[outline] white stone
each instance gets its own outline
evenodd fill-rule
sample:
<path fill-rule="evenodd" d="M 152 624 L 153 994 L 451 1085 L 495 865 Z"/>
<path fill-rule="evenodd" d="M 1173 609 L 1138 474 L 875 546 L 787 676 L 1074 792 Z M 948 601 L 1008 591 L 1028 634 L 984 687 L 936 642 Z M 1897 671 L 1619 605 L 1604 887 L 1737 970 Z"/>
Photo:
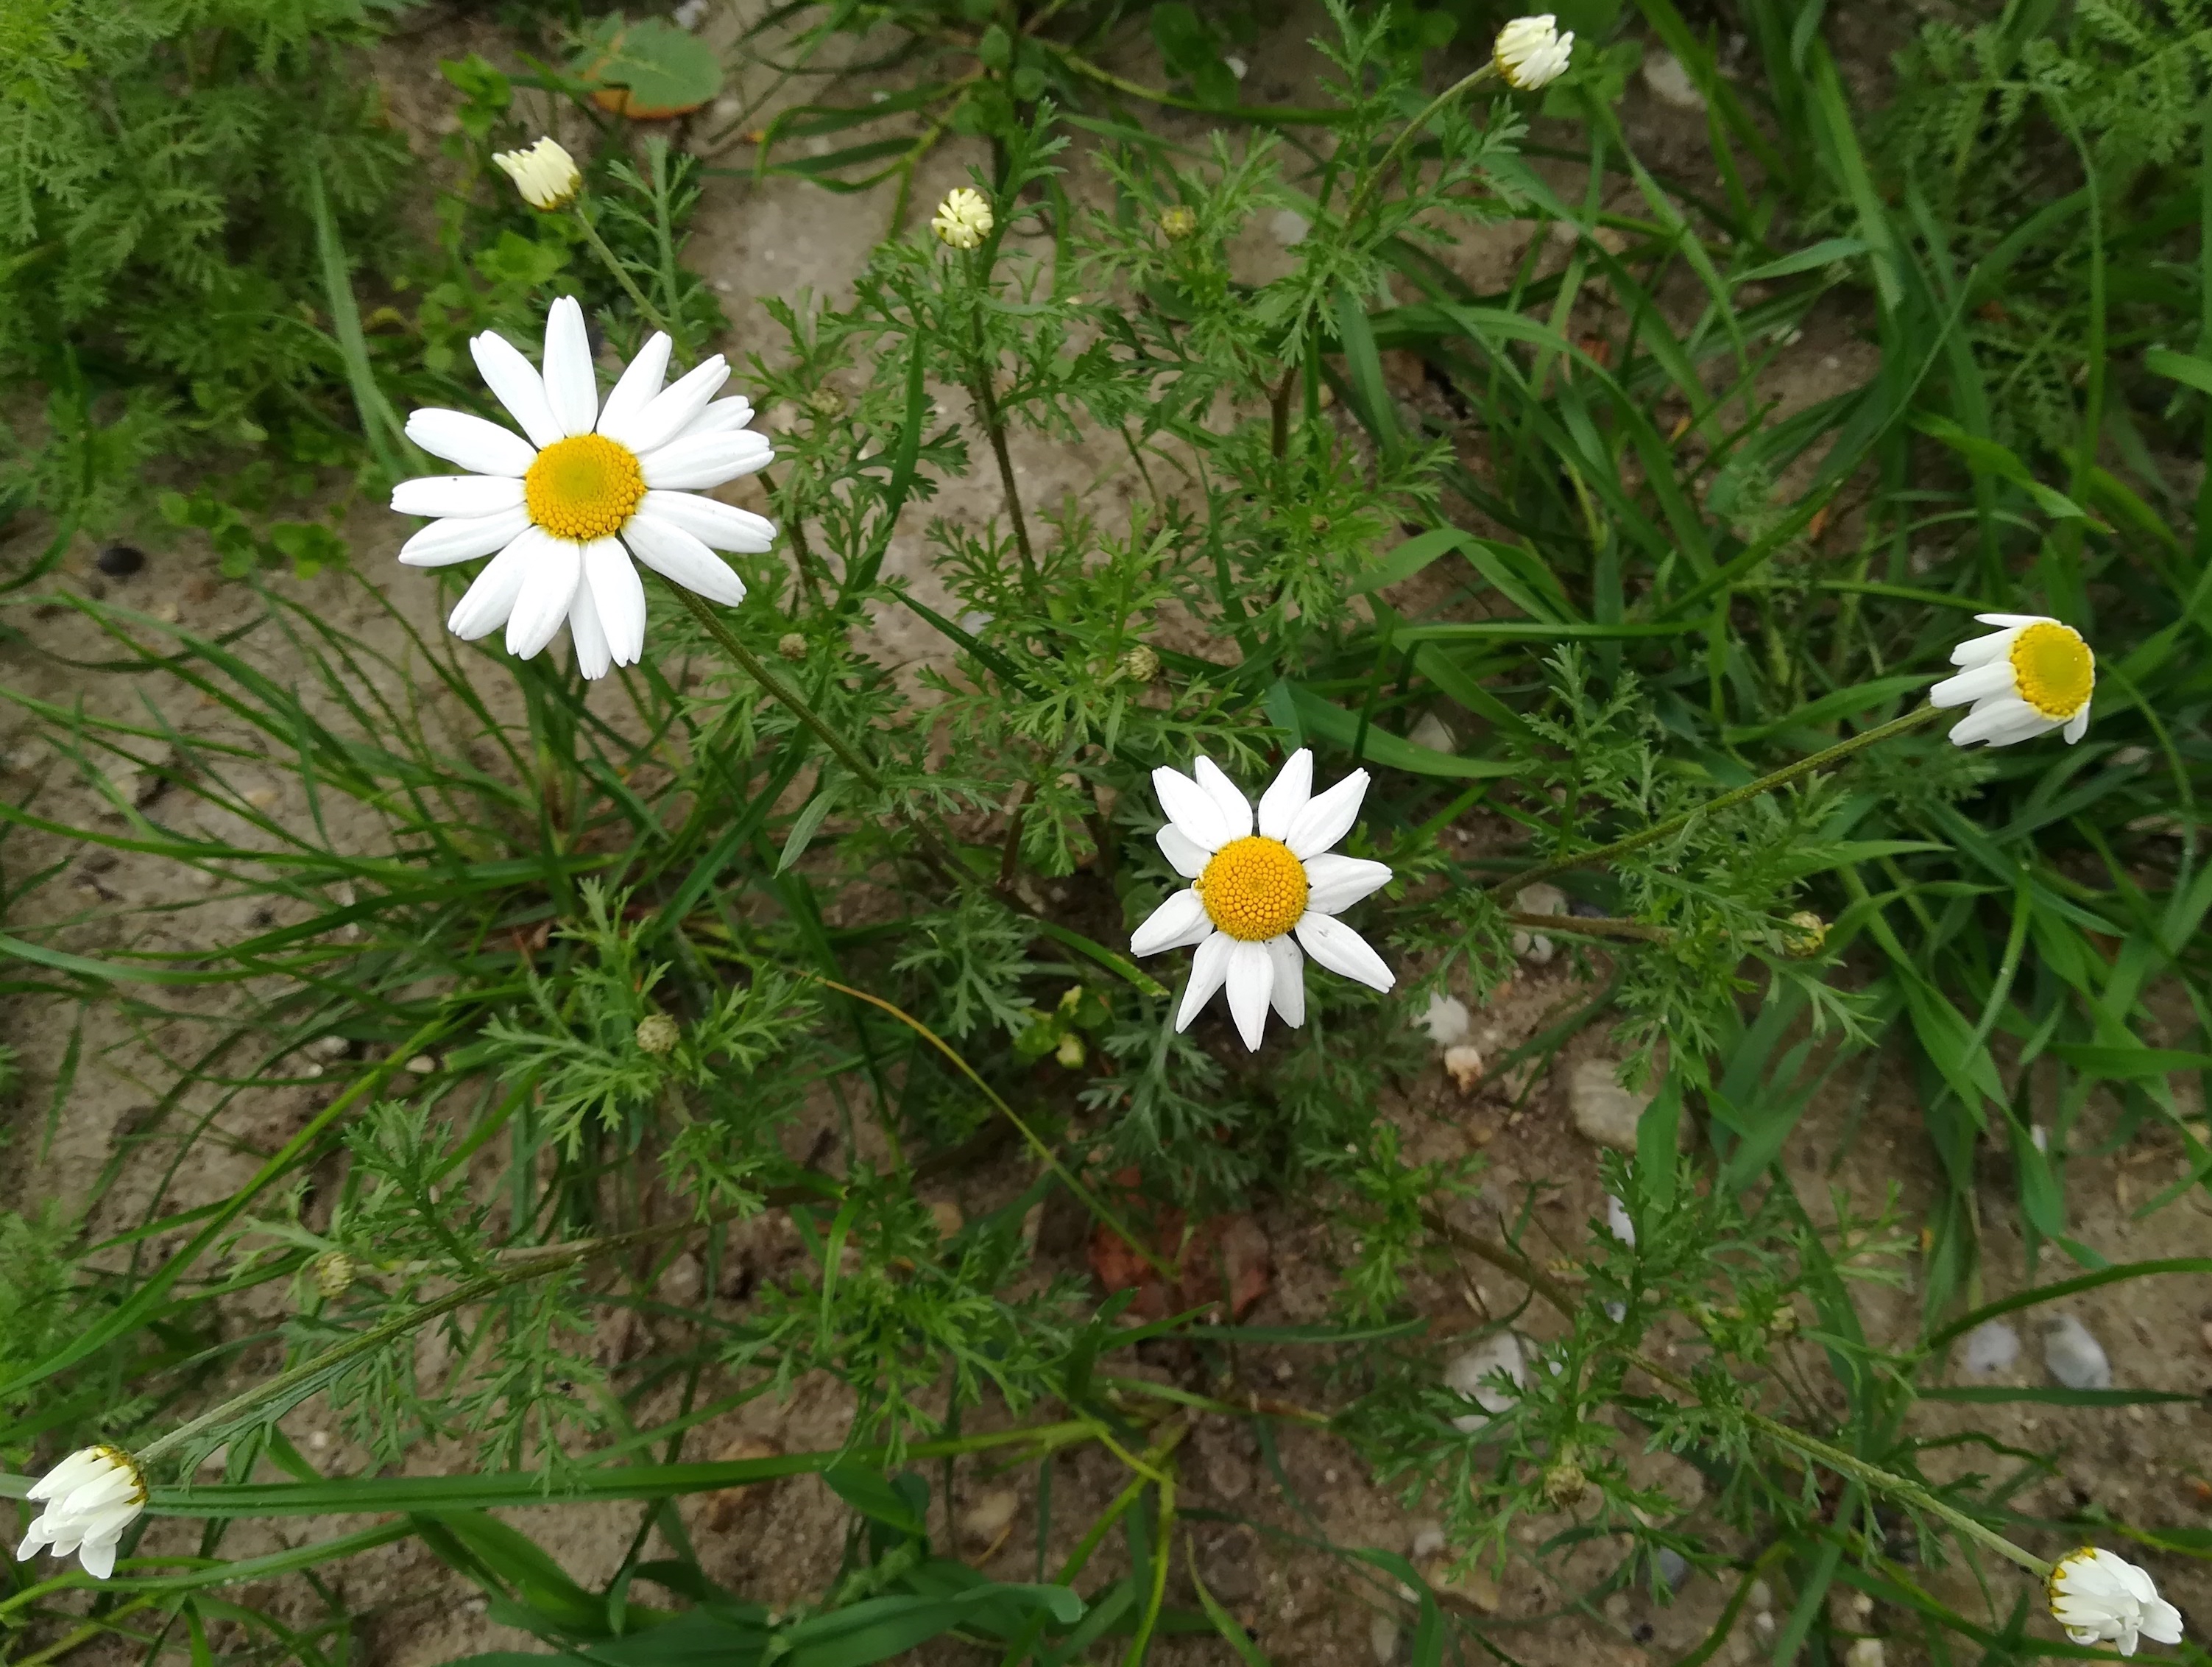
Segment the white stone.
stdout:
<path fill-rule="evenodd" d="M 1223 61 L 1224 65 L 1239 82 L 1246 79 L 1249 73 L 1249 64 L 1242 58 L 1233 55 L 1227 55 Z"/>
<path fill-rule="evenodd" d="M 1525 1386 L 1528 1378 L 1520 1339 L 1511 1331 L 1500 1331 L 1449 1360 L 1443 1372 L 1444 1385 L 1483 1408 L 1483 1414 L 1471 1414 L 1455 1418 L 1452 1424 L 1462 1434 L 1479 1432 L 1489 1421 L 1487 1415 L 1501 1414 L 1515 1404 L 1518 1397 L 1492 1380 L 1500 1373 L 1513 1384 Z"/>
<path fill-rule="evenodd" d="M 1608 1232 L 1623 1244 L 1632 1249 L 1635 1247 L 1637 1241 L 1634 1226 L 1623 1202 L 1617 1196 L 1608 1194 L 1607 1197 L 1607 1224 Z"/>
<path fill-rule="evenodd" d="M 1471 1016 L 1465 1004 L 1448 993 L 1439 990 L 1430 995 L 1427 1005 L 1419 1021 L 1438 1049 L 1446 1049 L 1466 1039 L 1471 1026 Z"/>
<path fill-rule="evenodd" d="M 2069 1315 L 2058 1317 L 2049 1323 L 2044 1332 L 2044 1359 L 2051 1375 L 2064 1386 L 2078 1390 L 2100 1390 L 2112 1387 L 2112 1374 L 2108 1358 L 2099 1342 L 2079 1320 Z"/>
<path fill-rule="evenodd" d="M 1450 728 L 1433 712 L 1424 715 L 1407 733 L 1407 739 L 1413 745 L 1446 753 L 1455 752 L 1456 739 Z"/>
<path fill-rule="evenodd" d="M 1435 1556 L 1444 1549 L 1448 1542 L 1443 1528 L 1434 1522 L 1425 1522 L 1417 1528 L 1410 1542 L 1410 1555 L 1417 1561 Z"/>
<path fill-rule="evenodd" d="M 1484 1060 L 1480 1050 L 1472 1043 L 1462 1042 L 1445 1049 L 1443 1060 L 1444 1069 L 1462 1097 L 1471 1095 L 1481 1081 L 1484 1073 Z"/>
<path fill-rule="evenodd" d="M 1677 108 L 1702 112 L 1706 108 L 1706 100 L 1678 57 L 1670 52 L 1660 50 L 1646 53 L 1642 68 L 1642 76 L 1647 87 L 1661 101 Z"/>
<path fill-rule="evenodd" d="M 1395 1617 L 1386 1613 L 1377 1612 L 1371 1615 L 1369 1626 L 1369 1641 L 1373 1656 L 1379 1667 L 1391 1667 L 1397 1658 L 1400 1639 L 1400 1626 Z"/>
<path fill-rule="evenodd" d="M 1650 1102 L 1650 1095 L 1633 1093 L 1619 1085 L 1616 1062 L 1601 1058 L 1587 1060 L 1576 1066 L 1569 1081 L 1570 1108 L 1577 1129 L 1593 1142 L 1632 1153 L 1636 1151 L 1638 1122 Z"/>
<path fill-rule="evenodd" d="M 1277 212 L 1269 221 L 1269 228 L 1275 240 L 1285 247 L 1293 246 L 1302 240 L 1310 228 L 1310 221 L 1292 210 L 1284 209 Z"/>
<path fill-rule="evenodd" d="M 1885 1648 L 1883 1640 L 1869 1637 L 1856 1640 L 1850 1645 L 1845 1654 L 1846 1667 L 1885 1667 Z"/>
<path fill-rule="evenodd" d="M 1966 1370 L 1983 1375 L 2010 1369 L 2019 1357 L 2021 1342 L 2016 1331 L 2001 1320 L 1993 1319 L 1969 1332 L 1965 1340 L 1962 1360 Z"/>

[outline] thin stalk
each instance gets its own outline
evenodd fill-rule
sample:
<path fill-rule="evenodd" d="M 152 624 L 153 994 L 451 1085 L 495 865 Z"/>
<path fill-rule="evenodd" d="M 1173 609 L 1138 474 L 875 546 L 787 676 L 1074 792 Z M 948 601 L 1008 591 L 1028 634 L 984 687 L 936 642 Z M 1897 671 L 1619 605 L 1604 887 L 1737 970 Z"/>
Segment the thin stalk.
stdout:
<path fill-rule="evenodd" d="M 590 245 L 604 265 L 617 281 L 640 313 L 653 327 L 673 337 L 675 333 L 663 315 L 647 299 L 617 257 L 604 241 L 579 200 L 571 210 Z"/>
<path fill-rule="evenodd" d="M 1433 99 L 1400 134 L 1346 210 L 1342 222 L 1347 228 L 1355 225 L 1360 215 L 1409 144 L 1434 116 L 1467 91 L 1498 72 L 1494 57 Z"/>
<path fill-rule="evenodd" d="M 983 357 L 984 344 L 980 311 L 972 318 L 972 338 L 969 356 L 972 398 L 981 415 L 1000 476 L 1017 546 L 1028 585 L 1033 591 L 1039 577 L 1007 445 L 1005 425 L 992 383 L 990 368 Z M 987 273 L 976 274 L 979 290 Z"/>
<path fill-rule="evenodd" d="M 1885 740 L 1920 727 L 1939 716 L 1944 709 L 1929 705 L 1874 729 L 1867 731 L 1634 834 L 1583 853 L 1531 866 L 1491 885 L 1487 894 L 1494 900 L 1510 899 L 1523 887 L 1559 873 L 1601 864 L 1673 836 L 1703 817 L 1720 812 L 1799 780 Z"/>

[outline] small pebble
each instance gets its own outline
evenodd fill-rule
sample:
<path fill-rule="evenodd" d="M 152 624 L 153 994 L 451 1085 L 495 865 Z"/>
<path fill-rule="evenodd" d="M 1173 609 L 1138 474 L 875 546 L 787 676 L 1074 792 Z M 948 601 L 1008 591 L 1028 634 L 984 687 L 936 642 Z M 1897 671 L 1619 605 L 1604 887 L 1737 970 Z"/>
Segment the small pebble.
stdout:
<path fill-rule="evenodd" d="M 1456 751 L 1456 739 L 1451 729 L 1434 713 L 1425 714 L 1408 733 L 1407 738 L 1410 744 L 1449 754 Z"/>
<path fill-rule="evenodd" d="M 1595 1143 L 1633 1153 L 1637 1148 L 1638 1122 L 1651 1100 L 1648 1094 L 1633 1093 L 1620 1086 L 1617 1062 L 1607 1058 L 1585 1060 L 1576 1067 L 1569 1080 L 1569 1104 L 1577 1130 Z"/>
<path fill-rule="evenodd" d="M 1870 1637 L 1856 1640 L 1850 1646 L 1845 1654 L 1846 1667 L 1885 1667 L 1885 1646 L 1882 1640 Z"/>
<path fill-rule="evenodd" d="M 1466 1004 L 1443 990 L 1431 993 L 1419 1022 L 1427 1031 L 1433 1043 L 1439 1049 L 1447 1049 L 1466 1039 L 1470 1028 L 1471 1017 Z"/>
<path fill-rule="evenodd" d="M 307 1051 L 313 1056 L 328 1061 L 343 1057 L 349 1052 L 352 1044 L 347 1037 L 334 1035 L 319 1037 L 308 1044 Z"/>
<path fill-rule="evenodd" d="M 2051 1322 L 2044 1332 L 2044 1360 L 2051 1376 L 2065 1387 L 2079 1390 L 2110 1389 L 2113 1383 L 2109 1360 L 2099 1342 L 2079 1320 L 2069 1315 L 2061 1316 Z"/>
<path fill-rule="evenodd" d="M 984 1494 L 962 1513 L 958 1523 L 963 1538 L 979 1546 L 993 1546 L 1008 1529 L 1019 1508 L 1019 1495 L 1012 1489 L 1000 1489 Z"/>
<path fill-rule="evenodd" d="M 1400 1627 L 1397 1620 L 1389 1614 L 1378 1612 L 1371 1615 L 1369 1625 L 1369 1641 L 1373 1656 L 1379 1667 L 1389 1667 L 1397 1658 L 1400 1639 Z"/>
<path fill-rule="evenodd" d="M 1559 888 L 1543 882 L 1522 888 L 1515 897 L 1515 910 L 1524 915 L 1565 916 L 1568 912 L 1566 895 Z M 1552 939 L 1542 934 L 1517 929 L 1512 934 L 1512 948 L 1516 956 L 1536 966 L 1548 964 L 1556 952 Z"/>
<path fill-rule="evenodd" d="M 2017 1360 L 2021 1343 L 2015 1329 L 2000 1320 L 1993 1319 L 1973 1329 L 1966 1338 L 1962 1361 L 1968 1371 L 1984 1375 L 2009 1369 Z"/>
<path fill-rule="evenodd" d="M 133 545 L 115 543 L 104 548 L 96 556 L 94 564 L 101 573 L 117 578 L 129 577 L 140 572 L 145 566 L 146 557 L 143 551 Z"/>
<path fill-rule="evenodd" d="M 2201 1327 L 2200 1335 L 2203 1344 L 2208 1353 L 2212 1353 L 2212 1321 L 2206 1321 Z"/>
<path fill-rule="evenodd" d="M 1234 78 L 1240 82 L 1243 81 L 1249 74 L 1249 66 L 1245 60 L 1237 55 L 1225 55 L 1223 60 L 1224 64 L 1230 71 Z"/>
<path fill-rule="evenodd" d="M 1687 1581 L 1692 1571 L 1687 1561 L 1674 1549 L 1662 1547 L 1656 1554 L 1656 1566 L 1661 1578 L 1670 1590 L 1680 1591 Z"/>
<path fill-rule="evenodd" d="M 1269 229 L 1277 241 L 1285 247 L 1294 246 L 1304 238 L 1310 228 L 1310 222 L 1303 216 L 1291 210 L 1285 209 L 1278 211 L 1269 221 Z"/>
<path fill-rule="evenodd" d="M 1471 1043 L 1462 1042 L 1446 1049 L 1443 1056 L 1443 1068 L 1462 1097 L 1471 1095 L 1480 1082 L 1484 1073 L 1484 1060 L 1480 1049 Z"/>
<path fill-rule="evenodd" d="M 1425 1523 L 1416 1529 L 1410 1543 L 1410 1554 L 1413 1559 L 1419 1561 L 1435 1556 L 1443 1551 L 1448 1542 L 1442 1527 L 1435 1523 Z"/>
<path fill-rule="evenodd" d="M 1647 52 L 1642 66 L 1642 75 L 1647 87 L 1662 102 L 1680 109 L 1703 111 L 1707 102 L 1678 57 L 1663 50 Z"/>
<path fill-rule="evenodd" d="M 438 1062 L 434 1056 L 425 1054 L 415 1056 L 407 1061 L 404 1068 L 408 1071 L 418 1075 L 428 1075 L 434 1074 L 438 1068 Z"/>
<path fill-rule="evenodd" d="M 1762 1641 L 1770 1641 L 1777 1632 L 1774 1615 L 1769 1611 L 1763 1610 L 1753 1615 L 1753 1624 L 1754 1632 Z"/>
<path fill-rule="evenodd" d="M 1773 1600 L 1773 1594 L 1770 1585 L 1762 1579 L 1753 1580 L 1747 1595 L 1747 1601 L 1754 1611 L 1763 1611 L 1771 1609 Z"/>
<path fill-rule="evenodd" d="M 1510 1384 L 1526 1386 L 1526 1369 L 1519 1338 L 1511 1331 L 1500 1331 L 1449 1360 L 1443 1371 L 1444 1385 L 1479 1405 L 1484 1411 L 1453 1418 L 1453 1427 L 1462 1433 L 1476 1433 L 1490 1421 L 1486 1415 L 1500 1414 L 1514 1405 L 1518 1397 L 1492 1380 L 1501 1372 Z"/>

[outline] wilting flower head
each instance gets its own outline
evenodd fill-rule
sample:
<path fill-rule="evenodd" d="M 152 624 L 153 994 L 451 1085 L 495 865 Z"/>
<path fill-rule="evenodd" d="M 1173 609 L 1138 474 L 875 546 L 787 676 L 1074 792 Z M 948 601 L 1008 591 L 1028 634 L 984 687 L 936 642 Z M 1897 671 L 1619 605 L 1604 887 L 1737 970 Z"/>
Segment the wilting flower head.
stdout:
<path fill-rule="evenodd" d="M 1325 853 L 1352 829 L 1370 778 L 1359 770 L 1317 797 L 1311 793 L 1312 755 L 1303 748 L 1291 757 L 1259 802 L 1255 833 L 1253 807 L 1218 767 L 1201 756 L 1191 778 L 1167 767 L 1154 770 L 1153 782 L 1169 822 L 1156 836 L 1168 862 L 1194 884 L 1170 897 L 1133 934 L 1130 952 L 1141 956 L 1194 944 L 1198 947 L 1175 1025 L 1184 1030 L 1214 994 L 1226 984 L 1231 1013 L 1249 1049 L 1259 1049 L 1270 1004 L 1287 1025 L 1300 1026 L 1304 1017 L 1303 950 L 1328 969 L 1383 991 L 1392 988 L 1395 975 L 1361 936 L 1334 916 L 1389 880 L 1391 870 L 1380 862 Z"/>
<path fill-rule="evenodd" d="M 1963 670 L 1929 691 L 1930 703 L 1942 708 L 1972 703 L 1971 711 L 1949 732 L 1953 743 L 1963 746 L 1982 740 L 1997 747 L 2031 739 L 2063 726 L 2066 741 L 2078 742 L 2088 726 L 2095 674 L 2094 655 L 2077 630 L 2047 617 L 1984 613 L 1977 620 L 2002 629 L 1956 646 L 1950 659 Z"/>
<path fill-rule="evenodd" d="M 2135 1653 L 2139 1635 L 2168 1646 L 2178 1643 L 2183 1635 L 2182 1618 L 2173 1605 L 2159 1597 L 2148 1573 L 2116 1554 L 2099 1548 L 2084 1547 L 2058 1561 L 2048 1579 L 2048 1591 L 2053 1615 L 2078 1646 L 2114 1645 L 2124 1657 Z"/>
<path fill-rule="evenodd" d="M 542 137 L 531 148 L 493 155 L 493 162 L 513 180 L 528 205 L 543 211 L 563 209 L 574 200 L 582 185 L 581 175 L 570 155 L 550 137 Z"/>
<path fill-rule="evenodd" d="M 60 1558 L 76 1553 L 87 1573 L 106 1580 L 113 1570 L 119 1536 L 143 1509 L 148 1494 L 141 1469 L 129 1453 L 112 1446 L 97 1445 L 78 1450 L 58 1464 L 28 1490 L 25 1498 L 45 1505 L 15 1554 L 18 1561 L 27 1561 L 45 1546 Z"/>
<path fill-rule="evenodd" d="M 574 298 L 562 297 L 548 313 L 542 373 L 502 337 L 486 332 L 470 344 L 480 373 L 524 435 L 464 412 L 428 407 L 411 413 L 405 432 L 422 448 L 474 472 L 403 481 L 392 492 L 395 512 L 436 519 L 406 541 L 398 559 L 410 566 L 440 566 L 493 555 L 448 618 L 448 630 L 469 641 L 505 626 L 508 652 L 531 659 L 568 623 L 580 670 L 589 678 L 641 659 L 647 616 L 643 586 L 631 558 L 706 599 L 734 606 L 746 593 L 743 582 L 713 551 L 765 552 L 776 530 L 766 518 L 697 494 L 773 461 L 769 439 L 748 429 L 752 408 L 743 396 L 714 400 L 731 372 L 719 354 L 664 389 L 671 338 L 657 332 L 641 348 L 601 405 L 582 312 Z"/>
<path fill-rule="evenodd" d="M 961 250 L 972 250 L 979 246 L 995 224 L 990 202 L 979 192 L 968 187 L 956 187 L 945 196 L 930 222 L 933 229 L 945 244 Z"/>
<path fill-rule="evenodd" d="M 1559 32 L 1553 14 L 1514 18 L 1501 29 L 1495 40 L 1492 59 L 1502 77 L 1516 90 L 1531 91 L 1542 88 L 1562 74 L 1569 65 L 1574 38 L 1572 32 Z"/>

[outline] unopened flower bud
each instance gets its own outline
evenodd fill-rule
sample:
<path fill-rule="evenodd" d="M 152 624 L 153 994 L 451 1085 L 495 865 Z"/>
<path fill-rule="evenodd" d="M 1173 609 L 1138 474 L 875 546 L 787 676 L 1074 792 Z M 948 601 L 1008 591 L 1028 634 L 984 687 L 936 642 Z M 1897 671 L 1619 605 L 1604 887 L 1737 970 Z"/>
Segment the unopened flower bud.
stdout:
<path fill-rule="evenodd" d="M 1122 674 L 1130 680 L 1149 684 L 1159 675 L 1161 665 L 1158 654 L 1147 645 L 1139 643 L 1128 649 L 1120 659 L 1118 665 Z"/>
<path fill-rule="evenodd" d="M 960 250 L 972 250 L 979 246 L 996 224 L 989 201 L 981 192 L 968 187 L 957 187 L 947 193 L 930 222 L 937 236 L 948 246 Z"/>
<path fill-rule="evenodd" d="M 1077 1034 L 1071 1031 L 1062 1037 L 1055 1049 L 1055 1058 L 1061 1066 L 1070 1070 L 1080 1068 L 1085 1062 L 1085 1051 L 1082 1038 Z"/>
<path fill-rule="evenodd" d="M 800 633 L 795 631 L 783 634 L 777 642 L 777 653 L 781 658 L 793 662 L 803 661 L 808 655 L 808 640 Z"/>
<path fill-rule="evenodd" d="M 653 1056 L 665 1056 L 675 1049 L 681 1038 L 681 1030 L 676 1020 L 663 1013 L 648 1014 L 639 1023 L 635 1034 L 635 1043 L 641 1051 Z"/>
<path fill-rule="evenodd" d="M 538 210 L 550 211 L 563 209 L 574 201 L 582 185 L 581 175 L 570 155 L 551 137 L 542 137 L 530 149 L 495 154 L 491 161 L 513 180 L 526 204 Z"/>
<path fill-rule="evenodd" d="M 1158 223 L 1161 232 L 1170 240 L 1179 241 L 1188 238 L 1195 234 L 1198 228 L 1198 218 L 1194 210 L 1185 204 L 1176 204 L 1166 209 L 1160 216 Z"/>
<path fill-rule="evenodd" d="M 354 1259 L 343 1250 L 331 1250 L 315 1256 L 309 1265 L 313 1282 L 318 1291 L 325 1300 L 334 1301 L 343 1296 L 356 1279 L 358 1268 Z"/>
<path fill-rule="evenodd" d="M 1572 32 L 1559 32 L 1553 14 L 1519 17 L 1507 23 L 1496 38 L 1492 59 L 1501 76 L 1516 90 L 1533 92 L 1555 79 L 1568 68 L 1574 39 Z"/>
<path fill-rule="evenodd" d="M 143 1469 L 132 1456 L 120 1448 L 101 1444 L 74 1451 L 27 1490 L 23 1497 L 43 1506 L 16 1551 L 16 1561 L 27 1561 L 42 1548 L 51 1548 L 58 1557 L 76 1554 L 86 1573 L 102 1581 L 112 1576 L 120 1536 L 144 1508 L 148 1494 Z"/>
<path fill-rule="evenodd" d="M 806 403 L 812 411 L 823 417 L 834 417 L 842 413 L 847 405 L 843 394 L 835 388 L 823 386 L 816 387 L 808 396 Z"/>
<path fill-rule="evenodd" d="M 1779 936 L 1781 947 L 1784 954 L 1794 958 L 1808 958 L 1819 953 L 1824 945 L 1829 927 L 1820 916 L 1808 910 L 1792 913 Z"/>
<path fill-rule="evenodd" d="M 1589 1490 L 1587 1475 L 1571 1456 L 1565 1456 L 1551 1465 L 1543 1474 L 1542 1485 L 1546 1500 L 1556 1509 L 1566 1509 L 1579 1501 Z"/>

